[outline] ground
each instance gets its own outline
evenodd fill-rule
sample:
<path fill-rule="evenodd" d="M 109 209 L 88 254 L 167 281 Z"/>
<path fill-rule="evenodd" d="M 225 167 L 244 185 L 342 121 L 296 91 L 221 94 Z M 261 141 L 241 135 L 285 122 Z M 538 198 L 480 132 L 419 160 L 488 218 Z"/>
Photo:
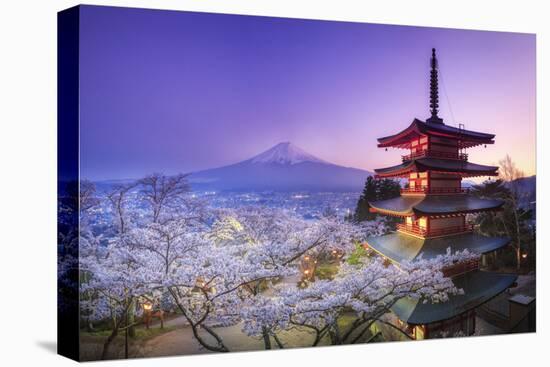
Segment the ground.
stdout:
<path fill-rule="evenodd" d="M 210 353 L 200 347 L 198 343 L 193 337 L 190 327 L 184 326 L 154 338 L 145 343 L 143 350 L 143 355 L 156 357 L 161 356 L 179 355 L 205 353 Z M 216 328 L 217 333 L 220 335 L 231 351 L 243 351 L 260 350 L 264 349 L 263 339 L 257 338 L 249 337 L 241 331 L 242 325 L 238 324 L 233 326 L 221 328 Z M 297 330 L 281 333 L 281 339 L 284 344 L 294 347 L 303 347 L 311 345 L 314 338 L 310 333 Z M 174 320 L 176 322 L 183 322 L 182 318 Z M 274 348 L 276 348 L 274 341 L 273 343 Z"/>

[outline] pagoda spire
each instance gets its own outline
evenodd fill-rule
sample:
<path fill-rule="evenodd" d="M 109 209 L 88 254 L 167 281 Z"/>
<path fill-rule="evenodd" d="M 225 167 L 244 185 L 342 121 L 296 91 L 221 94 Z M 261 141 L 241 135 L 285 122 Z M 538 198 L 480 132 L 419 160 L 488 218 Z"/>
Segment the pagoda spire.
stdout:
<path fill-rule="evenodd" d="M 436 123 L 443 124 L 443 120 L 437 116 L 439 104 L 438 97 L 438 65 L 436 56 L 436 52 L 435 48 L 432 48 L 432 56 L 430 62 L 431 66 L 430 77 L 430 103 L 431 117 L 427 119 L 427 122 L 432 123 Z"/>

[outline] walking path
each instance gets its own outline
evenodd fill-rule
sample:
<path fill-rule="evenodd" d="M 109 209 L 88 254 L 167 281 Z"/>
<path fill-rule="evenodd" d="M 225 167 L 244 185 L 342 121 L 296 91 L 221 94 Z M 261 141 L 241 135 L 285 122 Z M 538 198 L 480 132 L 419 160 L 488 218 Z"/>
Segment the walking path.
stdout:
<path fill-rule="evenodd" d="M 171 327 L 177 327 L 177 329 L 158 336 L 147 341 L 141 351 L 140 356 L 154 357 L 191 354 L 210 353 L 210 351 L 204 349 L 193 336 L 192 331 L 183 316 L 166 321 L 165 325 Z M 242 323 L 231 326 L 214 328 L 217 334 L 221 337 L 230 351 L 243 351 L 262 350 L 265 348 L 263 339 L 260 337 L 250 337 L 242 332 Z M 309 346 L 313 343 L 314 337 L 310 332 L 304 330 L 292 329 L 294 330 L 282 332 L 280 336 L 281 341 L 285 346 L 300 347 L 304 347 Z M 299 276 L 285 278 L 282 283 L 294 286 L 299 280 Z M 202 332 L 200 336 L 209 341 L 214 345 L 214 339 L 205 332 Z M 278 348 L 274 340 L 272 340 L 272 346 L 274 349 Z M 268 290 L 265 294 L 270 295 L 272 291 Z M 159 327 L 157 322 L 153 327 Z"/>
<path fill-rule="evenodd" d="M 177 329 L 154 338 L 146 342 L 141 352 L 143 356 L 152 357 L 209 353 L 211 352 L 206 350 L 199 345 L 198 341 L 194 339 L 190 326 L 182 326 Z M 244 351 L 261 350 L 265 349 L 263 341 L 260 337 L 250 337 L 242 332 L 242 324 L 237 324 L 232 326 L 215 329 L 230 351 Z M 314 338 L 308 331 L 293 330 L 292 331 L 282 332 L 280 338 L 285 346 L 300 347 L 310 346 L 313 342 Z M 182 316 L 178 318 L 171 320 L 172 325 L 185 324 Z M 205 333 L 200 334 L 207 340 L 213 342 L 213 338 L 210 337 Z M 272 339 L 272 346 L 274 349 L 278 348 Z"/>

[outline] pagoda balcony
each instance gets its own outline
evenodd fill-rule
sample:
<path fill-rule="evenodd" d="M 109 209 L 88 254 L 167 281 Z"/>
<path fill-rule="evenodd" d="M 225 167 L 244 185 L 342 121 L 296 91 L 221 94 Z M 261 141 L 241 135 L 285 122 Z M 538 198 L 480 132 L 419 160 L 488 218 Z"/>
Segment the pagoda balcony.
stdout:
<path fill-rule="evenodd" d="M 443 275 L 446 277 L 451 277 L 466 273 L 474 270 L 478 270 L 480 267 L 479 259 L 478 258 L 470 260 L 461 262 L 451 265 L 447 266 L 442 269 Z"/>
<path fill-rule="evenodd" d="M 474 231 L 474 224 L 469 224 L 458 226 L 454 226 L 442 228 L 434 229 L 427 229 L 414 224 L 397 224 L 397 230 L 402 233 L 409 234 L 420 237 L 425 238 L 441 237 L 442 236 L 460 234 L 472 232 Z"/>
<path fill-rule="evenodd" d="M 462 153 L 448 152 L 433 150 L 424 150 L 416 152 L 406 155 L 402 156 L 402 161 L 405 162 L 410 161 L 417 158 L 423 158 L 428 157 L 435 158 L 450 159 L 466 161 L 468 160 L 468 153 Z"/>
<path fill-rule="evenodd" d="M 458 194 L 462 194 L 469 193 L 469 188 L 455 187 L 415 187 L 413 188 L 405 188 L 401 189 L 401 194 Z"/>

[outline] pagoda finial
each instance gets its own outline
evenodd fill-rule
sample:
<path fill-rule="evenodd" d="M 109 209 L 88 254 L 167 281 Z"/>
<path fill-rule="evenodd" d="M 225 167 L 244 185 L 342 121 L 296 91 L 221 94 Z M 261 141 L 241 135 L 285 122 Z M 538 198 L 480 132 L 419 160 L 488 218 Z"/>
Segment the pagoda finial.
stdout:
<path fill-rule="evenodd" d="M 431 117 L 426 122 L 433 123 L 438 123 L 442 124 L 443 120 L 437 116 L 439 104 L 438 97 L 438 65 L 436 56 L 436 52 L 435 48 L 432 48 L 431 66 L 430 77 L 430 103 Z"/>

